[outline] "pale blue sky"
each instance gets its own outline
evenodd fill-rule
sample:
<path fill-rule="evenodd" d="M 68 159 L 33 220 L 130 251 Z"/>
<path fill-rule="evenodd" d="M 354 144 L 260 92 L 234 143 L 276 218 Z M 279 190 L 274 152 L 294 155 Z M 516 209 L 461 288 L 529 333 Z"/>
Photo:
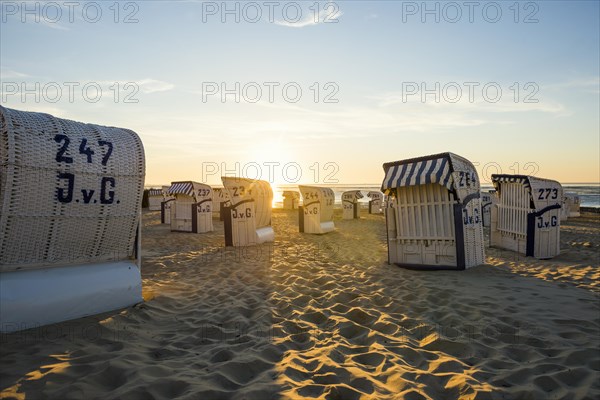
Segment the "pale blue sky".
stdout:
<path fill-rule="evenodd" d="M 314 163 L 334 162 L 340 167 L 335 176 L 341 183 L 381 182 L 383 162 L 451 150 L 479 164 L 482 176 L 485 164 L 497 163 L 504 172 L 530 172 L 567 182 L 599 182 L 600 165 L 599 82 L 600 14 L 598 1 L 519 2 L 519 23 L 515 23 L 514 2 L 497 2 L 503 14 L 497 23 L 486 22 L 481 10 L 487 6 L 489 19 L 496 15 L 488 2 L 479 2 L 470 23 L 467 8 L 461 5 L 462 17 L 456 24 L 445 21 L 443 12 L 437 24 L 431 14 L 423 24 L 419 9 L 416 15 L 407 14 L 415 4 L 419 8 L 423 2 L 367 1 L 339 1 L 338 23 L 311 22 L 313 2 L 301 2 L 304 16 L 299 23 L 285 23 L 281 9 L 293 2 L 278 2 L 273 23 L 268 20 L 268 6 L 256 1 L 264 15 L 260 22 L 234 21 L 233 14 L 222 24 L 220 10 L 214 16 L 206 13 L 214 3 L 161 1 L 120 3 L 119 23 L 114 23 L 114 2 L 101 2 L 103 14 L 97 23 L 88 22 L 82 12 L 84 2 L 74 9 L 75 22 L 70 22 L 66 5 L 58 22 L 52 23 L 53 9 L 40 7 L 40 23 L 36 23 L 33 15 L 22 15 L 21 2 L 3 2 L 0 47 L 4 107 L 47 112 L 71 119 L 131 128 L 140 134 L 147 152 L 147 183 L 163 183 L 185 179 L 218 181 L 218 174 L 208 177 L 202 173 L 202 162 L 225 164 L 233 170 L 235 162 L 296 162 L 303 170 L 302 182 L 314 182 Z M 65 89 L 58 103 L 47 102 L 50 91 L 36 103 L 32 94 L 24 99 L 10 85 L 33 87 L 37 81 L 42 86 L 50 82 L 98 83 L 104 89 L 101 100 L 90 104 L 78 91 L 70 103 Z M 229 88 L 251 82 L 280 82 L 273 101 L 269 103 L 265 85 L 261 101 L 235 103 L 230 95 L 223 104 L 217 94 L 202 102 L 203 82 L 225 82 Z M 431 95 L 423 102 L 419 94 L 402 99 L 409 82 L 424 83 L 430 88 L 456 81 L 463 89 L 461 100 L 453 104 L 443 98 L 437 104 Z M 137 105 L 114 100 L 109 85 L 134 81 L 139 88 Z M 281 96 L 281 86 L 294 81 L 304 90 L 298 103 L 289 103 Z M 492 81 L 504 91 L 497 104 L 486 101 L 480 88 Z M 538 86 L 537 103 L 523 103 L 528 81 Z M 336 103 L 323 103 L 327 81 L 337 84 Z M 472 103 L 463 82 L 479 82 Z M 319 81 L 321 100 L 315 104 L 310 86 Z M 518 81 L 521 97 L 515 103 L 511 86 Z M 137 23 L 123 24 L 124 17 L 134 10 Z M 526 16 L 534 11 L 538 23 L 523 23 Z M 537 170 L 522 170 L 527 162 L 537 163 Z M 284 175 L 276 170 L 275 183 L 285 183 Z M 91 7 L 87 19 L 95 17 Z M 440 11 L 448 3 L 439 2 Z"/>

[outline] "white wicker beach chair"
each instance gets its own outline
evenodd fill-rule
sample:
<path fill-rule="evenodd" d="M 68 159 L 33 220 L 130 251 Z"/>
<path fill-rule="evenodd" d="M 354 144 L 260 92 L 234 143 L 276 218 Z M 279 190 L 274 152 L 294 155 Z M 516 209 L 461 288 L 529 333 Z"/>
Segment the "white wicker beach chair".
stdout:
<path fill-rule="evenodd" d="M 495 190 L 491 190 L 487 193 L 481 193 L 482 211 L 482 219 L 484 227 L 491 227 L 491 215 L 493 206 L 498 202 L 497 196 Z"/>
<path fill-rule="evenodd" d="M 213 193 L 212 188 L 208 185 L 191 181 L 172 182 L 167 194 L 175 197 L 175 201 L 171 203 L 171 214 L 170 219 L 171 231 L 198 233 L 204 233 L 213 231 L 212 212 L 212 205 Z"/>
<path fill-rule="evenodd" d="M 273 193 L 270 185 L 267 181 L 233 177 L 222 177 L 222 181 L 231 202 L 230 206 L 224 209 L 224 219 L 225 241 L 226 246 L 247 246 L 274 241 L 274 232 L 271 226 L 271 220 Z"/>
<path fill-rule="evenodd" d="M 294 209 L 298 209 L 300 196 L 299 192 L 295 191 L 284 191 L 283 194 L 283 209 L 294 210 Z"/>
<path fill-rule="evenodd" d="M 569 207 L 569 217 L 580 217 L 580 210 L 581 202 L 580 198 L 578 194 L 569 192 L 566 196 L 567 198 L 567 203 Z"/>
<path fill-rule="evenodd" d="M 490 237 L 491 245 L 497 247 L 514 251 L 541 259 L 552 258 L 560 253 L 560 214 L 563 195 L 562 186 L 557 181 L 529 176 L 521 175 L 500 175 L 492 175 L 492 181 L 498 193 L 498 204 L 492 208 L 492 215 Z"/>
<path fill-rule="evenodd" d="M 163 198 L 161 205 L 161 224 L 171 224 L 171 207 L 175 200 L 175 197 L 168 194 L 170 186 L 162 186 Z"/>
<path fill-rule="evenodd" d="M 378 191 L 370 191 L 366 194 L 370 199 L 368 204 L 369 210 L 369 214 L 383 214 L 383 202 L 384 196 L 382 192 Z"/>
<path fill-rule="evenodd" d="M 313 186 L 306 186 L 300 185 L 299 189 L 303 199 L 303 205 L 299 207 L 299 231 L 304 233 L 319 234 L 327 233 L 333 231 L 335 227 L 333 220 L 334 205 L 335 199 L 333 190 L 329 188 Z"/>
<path fill-rule="evenodd" d="M 161 209 L 161 204 L 164 200 L 164 194 L 162 190 L 163 189 L 156 189 L 152 188 L 148 190 L 148 210 L 151 211 L 160 211 Z"/>
<path fill-rule="evenodd" d="M 224 221 L 224 216 L 225 214 L 224 209 L 231 205 L 231 204 L 227 190 L 224 188 L 213 188 L 213 217 L 219 217 L 219 221 Z"/>
<path fill-rule="evenodd" d="M 406 266 L 416 266 L 428 268 L 466 269 L 484 263 L 484 246 L 481 216 L 480 186 L 477 173 L 472 163 L 465 159 L 452 153 L 444 153 L 434 155 L 388 163 L 384 164 L 385 177 L 382 186 L 382 191 L 389 196 L 385 206 L 388 242 L 388 259 L 390 263 Z"/>
<path fill-rule="evenodd" d="M 561 221 L 569 218 L 578 217 L 580 216 L 580 199 L 577 193 L 571 192 L 564 193 L 561 214 Z"/>
<path fill-rule="evenodd" d="M 350 190 L 342 193 L 341 199 L 342 203 L 342 210 L 343 208 L 342 217 L 344 219 L 359 219 L 359 211 L 358 200 L 364 197 L 360 191 L 361 190 Z"/>
<path fill-rule="evenodd" d="M 0 107 L 0 331 L 14 331 L 123 308 L 142 301 L 140 266 L 140 223 L 145 169 L 144 150 L 139 138 L 132 130 L 88 124 L 57 118 L 47 114 L 20 111 Z"/>

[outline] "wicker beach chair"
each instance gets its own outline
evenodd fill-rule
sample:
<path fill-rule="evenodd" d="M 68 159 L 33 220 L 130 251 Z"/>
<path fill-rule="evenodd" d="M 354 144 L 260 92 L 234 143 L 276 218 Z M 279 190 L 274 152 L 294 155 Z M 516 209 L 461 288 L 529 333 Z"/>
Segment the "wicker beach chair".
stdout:
<path fill-rule="evenodd" d="M 510 175 L 498 174 L 491 177 L 498 194 L 498 204 L 492 208 L 492 215 L 490 237 L 491 245 L 496 247 L 514 251 L 541 259 L 552 258 L 560 253 L 560 215 L 563 196 L 562 186 L 557 181 L 529 176 L 521 175 Z"/>
<path fill-rule="evenodd" d="M 497 195 L 495 190 L 491 190 L 487 193 L 481 193 L 482 211 L 482 221 L 484 227 L 491 227 L 491 216 L 493 205 L 497 204 L 498 200 Z"/>
<path fill-rule="evenodd" d="M 156 189 L 152 188 L 148 190 L 148 210 L 151 211 L 160 211 L 161 209 L 161 204 L 164 200 L 164 194 L 162 189 Z"/>
<path fill-rule="evenodd" d="M 366 194 L 370 199 L 368 205 L 369 214 L 383 214 L 383 202 L 384 196 L 382 192 L 378 191 L 370 191 Z"/>
<path fill-rule="evenodd" d="M 163 198 L 161 202 L 161 224 L 171 224 L 171 207 L 175 200 L 174 196 L 168 194 L 170 186 L 162 186 Z"/>
<path fill-rule="evenodd" d="M 305 186 L 301 185 L 299 188 L 303 201 L 303 205 L 299 207 L 299 231 L 304 233 L 319 234 L 327 233 L 336 229 L 333 220 L 334 205 L 335 199 L 333 190 L 329 188 L 313 186 Z"/>
<path fill-rule="evenodd" d="M 350 190 L 342 193 L 341 199 L 342 203 L 342 210 L 343 208 L 342 217 L 344 219 L 359 219 L 359 209 L 358 200 L 364 197 L 359 190 Z"/>
<path fill-rule="evenodd" d="M 580 199 L 577 193 L 571 192 L 564 193 L 561 214 L 561 221 L 569 218 L 578 217 L 580 216 Z"/>
<path fill-rule="evenodd" d="M 168 190 L 167 194 L 175 198 L 170 207 L 170 219 L 171 231 L 181 232 L 204 233 L 213 231 L 212 211 L 213 207 L 212 205 L 213 193 L 212 188 L 208 185 L 191 181 L 179 181 L 172 183 Z"/>
<path fill-rule="evenodd" d="M 248 246 L 274 241 L 274 232 L 271 226 L 271 220 L 273 193 L 270 185 L 267 181 L 233 177 L 222 177 L 222 181 L 231 203 L 224 211 L 225 246 Z"/>
<path fill-rule="evenodd" d="M 443 153 L 434 155 L 388 163 L 384 164 L 385 177 L 382 186 L 382 191 L 389 196 L 385 206 L 387 229 L 389 262 L 404 266 L 414 266 L 429 268 L 463 269 L 479 265 L 484 262 L 484 246 L 481 216 L 480 186 L 477 173 L 472 163 L 465 159 L 452 153 Z"/>
<path fill-rule="evenodd" d="M 298 209 L 299 204 L 300 196 L 299 192 L 295 191 L 284 191 L 283 194 L 283 209 L 291 210 Z"/>
<path fill-rule="evenodd" d="M 227 190 L 224 188 L 213 188 L 213 217 L 218 217 L 220 221 L 224 221 L 224 209 L 231 204 Z"/>
<path fill-rule="evenodd" d="M 21 111 L 0 107 L 0 330 L 5 331 L 19 330 L 122 308 L 142 301 L 141 291 L 140 226 L 145 167 L 144 150 L 139 137 L 131 130 L 83 123 L 57 118 L 47 114 Z"/>

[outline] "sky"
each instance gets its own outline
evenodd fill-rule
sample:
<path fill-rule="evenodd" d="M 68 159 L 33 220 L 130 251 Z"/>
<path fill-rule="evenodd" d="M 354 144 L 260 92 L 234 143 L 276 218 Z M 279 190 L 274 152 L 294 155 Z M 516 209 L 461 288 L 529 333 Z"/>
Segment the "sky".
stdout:
<path fill-rule="evenodd" d="M 1 103 L 4 107 L 43 112 L 68 119 L 132 129 L 142 138 L 146 154 L 146 185 L 152 185 L 187 179 L 216 185 L 224 174 L 266 179 L 276 184 L 380 183 L 384 175 L 382 163 L 447 151 L 461 155 L 475 164 L 484 185 L 492 173 L 521 173 L 569 182 L 600 182 L 600 10 L 598 1 L 475 2 L 350 1 L 326 2 L 307 1 L 207 2 L 196 1 L 78 2 L 0 2 L 0 53 Z"/>

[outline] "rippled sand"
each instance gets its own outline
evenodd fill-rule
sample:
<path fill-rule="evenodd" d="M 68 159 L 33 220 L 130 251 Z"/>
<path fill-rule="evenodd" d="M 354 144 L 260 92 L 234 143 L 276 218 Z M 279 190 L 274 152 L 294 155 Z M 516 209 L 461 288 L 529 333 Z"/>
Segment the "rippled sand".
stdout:
<path fill-rule="evenodd" d="M 360 220 L 342 221 L 336 211 L 337 231 L 320 237 L 297 233 L 297 216 L 294 212 L 275 211 L 272 219 L 278 240 L 273 244 L 244 249 L 223 248 L 223 224 L 215 220 L 216 232 L 200 235 L 170 232 L 168 227 L 160 225 L 158 212 L 144 214 L 143 250 L 144 303 L 128 310 L 2 336 L 0 350 L 0 398 L 215 399 L 325 398 L 330 399 L 547 399 L 600 399 L 600 216 L 588 215 L 565 222 L 562 228 L 562 254 L 553 260 L 539 261 L 506 251 L 487 249 L 487 265 L 460 272 L 407 270 L 387 264 L 384 217 L 363 215 Z"/>

